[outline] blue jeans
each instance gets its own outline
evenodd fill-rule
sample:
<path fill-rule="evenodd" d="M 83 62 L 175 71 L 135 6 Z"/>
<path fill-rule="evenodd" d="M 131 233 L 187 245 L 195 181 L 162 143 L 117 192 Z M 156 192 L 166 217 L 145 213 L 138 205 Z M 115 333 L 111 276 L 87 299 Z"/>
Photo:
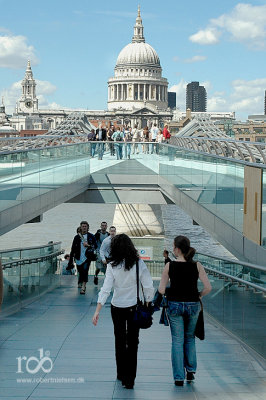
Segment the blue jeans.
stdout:
<path fill-rule="evenodd" d="M 123 158 L 123 144 L 121 144 L 115 143 L 115 147 L 117 158 L 118 160 Z"/>
<path fill-rule="evenodd" d="M 101 160 L 103 156 L 105 149 L 105 144 L 103 143 L 98 143 L 98 158 Z"/>
<path fill-rule="evenodd" d="M 91 143 L 91 156 L 94 157 L 96 150 L 96 145 L 98 144 L 94 143 Z"/>
<path fill-rule="evenodd" d="M 172 339 L 172 352 L 171 350 L 173 375 L 175 381 L 183 381 L 185 378 L 185 370 L 189 372 L 196 372 L 197 364 L 195 342 L 195 337 L 194 333 L 200 309 L 200 302 L 175 302 L 169 301 L 167 312 L 169 317 Z"/>
<path fill-rule="evenodd" d="M 126 157 L 130 158 L 131 150 L 131 143 L 126 143 L 125 146 L 125 158 L 128 158 Z"/>

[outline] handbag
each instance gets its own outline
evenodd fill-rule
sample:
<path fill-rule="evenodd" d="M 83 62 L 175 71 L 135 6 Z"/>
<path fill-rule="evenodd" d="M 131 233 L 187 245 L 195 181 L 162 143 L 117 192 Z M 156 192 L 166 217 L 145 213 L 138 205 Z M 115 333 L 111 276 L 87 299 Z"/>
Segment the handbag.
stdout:
<path fill-rule="evenodd" d="M 87 247 L 85 251 L 85 255 L 88 261 L 96 261 L 97 257 L 96 251 L 88 235 L 88 243 L 89 247 Z M 82 241 L 84 241 L 84 238 L 82 234 L 80 232 L 79 235 Z"/>
<path fill-rule="evenodd" d="M 136 262 L 136 267 L 137 287 L 137 303 L 133 319 L 135 326 L 141 329 L 147 329 L 151 327 L 153 318 L 152 317 L 152 310 L 146 305 L 145 300 L 145 296 L 144 299 L 144 303 L 140 300 L 139 293 L 139 268 L 138 259 Z M 143 295 L 144 296 L 144 292 Z"/>
<path fill-rule="evenodd" d="M 201 308 L 198 318 L 195 330 L 195 336 L 201 340 L 204 340 L 205 338 L 204 320 L 203 311 L 203 305 L 201 300 L 200 299 Z"/>
<path fill-rule="evenodd" d="M 95 252 L 94 248 L 87 248 L 85 252 L 85 255 L 88 261 L 96 261 L 97 257 L 96 250 Z"/>

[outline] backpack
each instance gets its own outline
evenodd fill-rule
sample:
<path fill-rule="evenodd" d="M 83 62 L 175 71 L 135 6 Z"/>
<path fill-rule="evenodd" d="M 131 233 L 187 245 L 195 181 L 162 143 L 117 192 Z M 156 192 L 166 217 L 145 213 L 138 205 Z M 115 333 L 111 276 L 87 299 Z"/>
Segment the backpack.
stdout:
<path fill-rule="evenodd" d="M 118 141 L 122 141 L 123 139 L 123 137 L 120 132 L 116 137 L 115 140 Z"/>

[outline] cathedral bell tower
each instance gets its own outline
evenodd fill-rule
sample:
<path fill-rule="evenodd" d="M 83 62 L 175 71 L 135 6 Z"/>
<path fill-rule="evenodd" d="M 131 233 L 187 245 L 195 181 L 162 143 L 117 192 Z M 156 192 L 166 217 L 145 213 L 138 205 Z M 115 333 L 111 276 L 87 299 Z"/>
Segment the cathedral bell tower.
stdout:
<path fill-rule="evenodd" d="M 18 112 L 29 113 L 37 112 L 38 110 L 38 100 L 36 96 L 36 82 L 33 77 L 32 69 L 31 68 L 30 61 L 28 61 L 24 79 L 23 78 L 22 85 L 22 94 L 20 99 L 18 103 Z"/>

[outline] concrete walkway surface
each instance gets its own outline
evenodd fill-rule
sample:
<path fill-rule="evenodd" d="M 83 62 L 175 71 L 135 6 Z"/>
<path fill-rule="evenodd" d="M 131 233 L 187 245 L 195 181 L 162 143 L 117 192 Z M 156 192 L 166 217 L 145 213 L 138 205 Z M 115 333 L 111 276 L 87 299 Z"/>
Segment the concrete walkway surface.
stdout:
<path fill-rule="evenodd" d="M 266 371 L 262 364 L 240 343 L 226 333 L 220 330 L 218 326 L 210 320 L 206 319 L 206 340 L 202 342 L 197 340 L 198 368 L 195 382 L 179 387 L 175 387 L 172 376 L 170 348 L 171 349 L 170 329 L 158 324 L 160 312 L 155 314 L 153 327 L 146 331 L 141 331 L 138 361 L 138 371 L 134 390 L 123 389 L 120 381 L 116 381 L 116 369 L 115 365 L 113 327 L 110 314 L 110 303 L 102 309 L 98 326 L 94 327 L 90 322 L 96 306 L 98 288 L 94 286 L 90 276 L 86 296 L 79 295 L 76 277 L 62 277 L 62 285 L 16 313 L 0 319 L 0 400 L 31 400 L 102 399 L 106 400 L 113 399 L 170 400 L 174 399 L 187 400 L 266 400 Z"/>

